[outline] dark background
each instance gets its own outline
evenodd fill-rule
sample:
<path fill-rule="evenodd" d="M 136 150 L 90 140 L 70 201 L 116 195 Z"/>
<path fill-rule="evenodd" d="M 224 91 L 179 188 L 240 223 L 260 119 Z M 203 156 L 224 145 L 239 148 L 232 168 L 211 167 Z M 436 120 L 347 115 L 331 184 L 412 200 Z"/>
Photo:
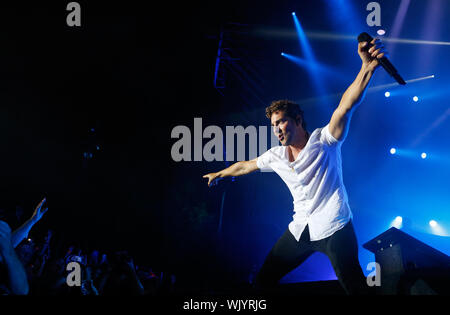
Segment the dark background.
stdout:
<path fill-rule="evenodd" d="M 106 251 L 128 249 L 138 263 L 151 265 L 155 270 L 174 272 L 180 282 L 193 287 L 211 286 L 246 281 L 252 269 L 260 266 L 267 252 L 291 221 L 292 205 L 288 190 L 276 175 L 259 173 L 223 183 L 220 187 L 209 189 L 201 175 L 227 167 L 225 162 L 174 162 L 169 153 L 175 140 L 169 136 L 176 125 L 193 126 L 194 117 L 202 117 L 204 125 L 266 125 L 264 109 L 273 99 L 309 100 L 317 95 L 305 69 L 295 67 L 280 56 L 281 51 L 302 55 L 297 38 L 255 36 L 253 31 L 268 28 L 295 31 L 290 12 L 296 11 L 305 29 L 355 35 L 362 31 L 376 32 L 365 24 L 365 1 L 350 1 L 356 16 L 348 20 L 349 9 L 328 1 L 296 1 L 270 2 L 252 1 L 152 3 L 133 2 L 79 1 L 82 11 L 82 27 L 66 26 L 66 3 L 32 2 L 0 6 L 0 141 L 1 155 L 0 208 L 12 211 L 20 204 L 28 217 L 41 199 L 47 196 L 49 211 L 30 235 L 39 240 L 48 228 L 55 230 L 55 238 L 67 244 L 75 243 L 87 250 L 98 249 Z M 447 223 L 444 209 L 448 209 L 448 185 L 443 181 L 449 164 L 433 164 L 418 167 L 419 160 L 387 160 L 390 146 L 408 146 L 448 108 L 445 92 L 448 81 L 448 62 L 439 63 L 448 53 L 448 46 L 435 48 L 426 67 L 414 64 L 420 59 L 418 46 L 397 45 L 393 57 L 406 80 L 439 73 L 442 94 L 428 97 L 428 103 L 411 104 L 411 94 L 437 90 L 428 80 L 416 85 L 394 101 L 384 99 L 384 91 L 369 95 L 363 107 L 354 115 L 351 132 L 343 148 L 344 175 L 360 244 L 384 231 L 396 215 L 415 213 L 417 220 L 427 220 L 431 209 Z M 340 71 L 341 77 L 323 77 L 328 94 L 338 94 L 322 107 L 312 102 L 303 103 L 309 131 L 326 124 L 342 93 L 356 75 L 360 66 L 355 41 L 311 41 L 317 60 Z M 448 23 L 441 24 L 441 32 L 428 35 L 421 32 L 428 1 L 416 1 L 407 16 L 402 37 L 450 41 Z M 226 64 L 226 90 L 217 91 L 213 84 L 220 30 L 228 30 L 224 41 L 236 62 Z M 303 267 L 304 274 L 295 280 L 331 279 L 334 275 L 328 262 L 320 257 Z M 449 130 L 448 121 L 426 137 L 425 149 L 448 156 L 448 146 L 441 146 Z M 380 1 L 385 25 L 389 30 L 399 2 Z M 379 85 L 393 82 L 383 71 L 379 71 L 372 84 Z M 225 197 L 222 230 L 218 234 L 219 210 L 224 191 Z M 91 159 L 82 158 L 85 151 L 94 154 Z M 450 8 L 444 4 L 441 19 Z M 10 219 L 11 226 L 16 227 L 21 223 Z M 373 258 L 365 252 L 364 263 Z M 314 270 L 314 266 L 323 266 L 321 273 Z"/>
<path fill-rule="evenodd" d="M 48 228 L 55 231 L 54 241 L 65 245 L 74 244 L 86 250 L 98 249 L 105 251 L 128 249 L 139 264 L 147 264 L 159 271 L 183 272 L 191 265 L 190 254 L 197 251 L 197 242 L 204 234 L 192 235 L 187 227 L 198 223 L 189 221 L 190 201 L 184 201 L 188 192 L 175 190 L 173 180 L 184 183 L 182 187 L 190 187 L 188 174 L 178 174 L 170 155 L 171 140 L 170 131 L 176 124 L 219 107 L 220 101 L 212 83 L 219 25 L 233 12 L 216 14 L 221 11 L 206 3 L 146 4 L 135 2 L 79 1 L 82 12 L 82 27 L 66 26 L 66 3 L 33 2 L 1 5 L 0 22 L 2 43 L 0 51 L 1 67 L 1 167 L 0 204 L 12 228 L 16 228 L 28 218 L 39 201 L 46 196 L 49 211 L 29 235 L 40 241 Z M 11 215 L 17 205 L 26 211 L 20 223 Z M 94 154 L 91 159 L 83 158 L 84 152 Z M 192 266 L 200 267 L 193 261 Z"/>

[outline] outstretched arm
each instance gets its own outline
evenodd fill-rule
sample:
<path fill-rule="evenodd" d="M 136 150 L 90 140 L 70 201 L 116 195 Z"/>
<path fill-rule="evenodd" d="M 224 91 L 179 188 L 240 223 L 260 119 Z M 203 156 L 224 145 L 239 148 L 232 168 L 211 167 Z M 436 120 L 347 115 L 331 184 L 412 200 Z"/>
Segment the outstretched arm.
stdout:
<path fill-rule="evenodd" d="M 216 185 L 221 178 L 232 176 L 238 176 L 245 175 L 258 170 L 257 163 L 256 165 L 257 158 L 249 161 L 242 161 L 235 163 L 229 167 L 221 171 L 214 173 L 210 173 L 203 176 L 203 178 L 208 178 L 208 186 Z"/>
<path fill-rule="evenodd" d="M 21 226 L 15 230 L 12 234 L 11 239 L 13 247 L 15 248 L 19 245 L 21 241 L 27 237 L 29 233 L 32 228 L 42 217 L 48 210 L 48 208 L 42 209 L 44 202 L 45 204 L 46 198 L 44 198 L 37 206 L 33 214 L 30 219 L 29 219 Z"/>
<path fill-rule="evenodd" d="M 347 89 L 343 95 L 337 108 L 332 115 L 329 125 L 330 132 L 335 139 L 342 140 L 347 134 L 351 117 L 353 112 L 362 101 L 364 97 L 367 87 L 375 71 L 380 65 L 379 59 L 385 56 L 385 50 L 380 40 L 375 39 L 370 42 L 374 45 L 369 49 L 367 49 L 368 42 L 360 42 L 358 45 L 358 53 L 362 61 L 362 66 L 355 80 Z"/>

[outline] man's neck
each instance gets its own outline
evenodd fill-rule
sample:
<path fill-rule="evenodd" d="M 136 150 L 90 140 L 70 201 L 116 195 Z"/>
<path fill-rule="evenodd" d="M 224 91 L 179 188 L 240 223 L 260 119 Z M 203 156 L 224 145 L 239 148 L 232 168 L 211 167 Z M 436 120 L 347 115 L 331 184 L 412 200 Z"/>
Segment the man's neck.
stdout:
<path fill-rule="evenodd" d="M 288 146 L 289 152 L 289 158 L 290 162 L 291 162 L 295 161 L 298 156 L 305 146 L 306 146 L 309 136 L 306 132 L 305 135 L 301 140 L 294 144 Z"/>

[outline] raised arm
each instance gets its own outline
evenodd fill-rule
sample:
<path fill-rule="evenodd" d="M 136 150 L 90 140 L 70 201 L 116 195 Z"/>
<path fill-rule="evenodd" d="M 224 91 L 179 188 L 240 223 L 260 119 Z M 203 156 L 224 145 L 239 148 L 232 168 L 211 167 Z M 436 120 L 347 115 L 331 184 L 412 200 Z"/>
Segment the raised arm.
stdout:
<path fill-rule="evenodd" d="M 11 238 L 13 247 L 15 248 L 19 245 L 21 241 L 27 237 L 29 233 L 32 228 L 42 217 L 48 210 L 48 208 L 42 209 L 44 202 L 45 204 L 46 198 L 44 198 L 36 207 L 34 212 L 30 219 L 29 219 L 22 225 L 13 232 Z"/>
<path fill-rule="evenodd" d="M 368 49 L 367 48 L 368 42 L 360 42 L 358 45 L 358 53 L 362 61 L 362 66 L 355 80 L 347 89 L 343 95 L 337 108 L 332 115 L 329 125 L 330 132 L 335 139 L 342 140 L 347 134 L 351 117 L 353 112 L 362 101 L 364 97 L 367 87 L 375 71 L 380 65 L 379 61 L 386 53 L 380 40 L 375 39 L 370 43 L 374 45 Z"/>
<path fill-rule="evenodd" d="M 255 159 L 248 161 L 242 161 L 235 163 L 229 167 L 221 171 L 214 173 L 210 173 L 203 176 L 203 178 L 208 178 L 208 186 L 216 185 L 221 178 L 232 176 L 239 176 L 248 174 L 257 170 L 258 168 L 256 163 L 257 159 Z"/>

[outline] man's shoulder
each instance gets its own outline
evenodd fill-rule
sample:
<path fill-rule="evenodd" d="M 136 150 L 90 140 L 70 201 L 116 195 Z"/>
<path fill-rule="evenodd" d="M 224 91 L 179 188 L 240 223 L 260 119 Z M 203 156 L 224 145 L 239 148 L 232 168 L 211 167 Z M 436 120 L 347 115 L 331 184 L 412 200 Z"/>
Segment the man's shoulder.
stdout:
<path fill-rule="evenodd" d="M 314 129 L 310 136 L 310 139 L 315 140 L 320 140 L 321 134 L 322 134 L 322 130 L 328 126 L 324 126 L 322 127 L 321 127 Z"/>
<path fill-rule="evenodd" d="M 278 156 L 282 156 L 284 153 L 285 147 L 283 146 L 277 145 L 279 146 L 275 146 L 266 151 L 267 152 L 271 152 L 269 153 L 274 154 Z"/>

